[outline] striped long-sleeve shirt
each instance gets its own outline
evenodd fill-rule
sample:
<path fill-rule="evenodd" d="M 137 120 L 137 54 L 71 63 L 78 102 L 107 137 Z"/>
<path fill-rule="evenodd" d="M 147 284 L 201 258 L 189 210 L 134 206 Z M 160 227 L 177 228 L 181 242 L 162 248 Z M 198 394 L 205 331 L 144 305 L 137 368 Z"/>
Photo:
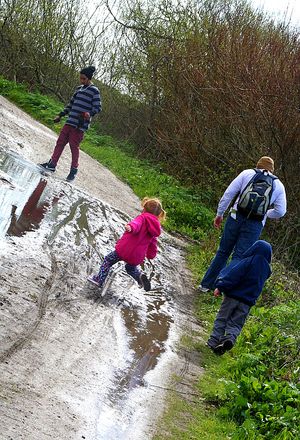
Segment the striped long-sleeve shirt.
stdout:
<path fill-rule="evenodd" d="M 60 114 L 60 116 L 64 116 L 68 114 L 68 118 L 65 124 L 78 128 L 82 131 L 86 131 L 89 127 L 91 120 L 87 120 L 82 118 L 82 113 L 87 112 L 89 113 L 91 117 L 100 112 L 102 108 L 101 103 L 100 93 L 98 89 L 94 84 L 91 84 L 87 86 L 79 86 L 76 90 L 69 103 L 65 108 Z"/>

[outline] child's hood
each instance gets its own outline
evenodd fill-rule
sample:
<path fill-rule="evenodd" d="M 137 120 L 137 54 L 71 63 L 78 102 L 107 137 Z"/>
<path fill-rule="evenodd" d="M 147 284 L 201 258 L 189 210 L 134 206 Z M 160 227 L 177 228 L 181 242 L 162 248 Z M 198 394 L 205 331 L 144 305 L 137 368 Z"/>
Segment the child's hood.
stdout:
<path fill-rule="evenodd" d="M 272 253 L 272 246 L 267 242 L 263 240 L 257 240 L 250 248 L 244 252 L 243 257 L 243 258 L 252 257 L 250 256 L 260 255 L 266 259 L 266 260 L 269 264 L 271 263 Z"/>
<path fill-rule="evenodd" d="M 161 228 L 160 223 L 158 219 L 155 215 L 152 214 L 147 212 L 143 212 L 141 215 L 143 216 L 145 224 L 146 224 L 147 228 L 147 230 L 151 236 L 157 237 L 159 236 L 161 232 Z"/>

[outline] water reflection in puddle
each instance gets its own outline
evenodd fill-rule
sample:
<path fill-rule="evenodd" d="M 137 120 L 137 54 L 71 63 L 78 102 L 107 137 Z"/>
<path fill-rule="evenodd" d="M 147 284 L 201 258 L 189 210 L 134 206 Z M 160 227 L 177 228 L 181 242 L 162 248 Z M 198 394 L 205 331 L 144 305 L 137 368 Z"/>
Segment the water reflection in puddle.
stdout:
<path fill-rule="evenodd" d="M 154 291 L 147 294 L 141 290 L 140 294 L 145 298 L 145 304 L 142 300 L 143 305 L 135 304 L 129 305 L 127 298 L 119 299 L 118 304 L 128 340 L 128 348 L 132 354 L 127 357 L 127 364 L 122 368 L 116 370 L 114 374 L 113 384 L 106 395 L 106 404 L 101 413 L 100 422 L 105 416 L 108 404 L 114 411 L 123 412 L 122 408 L 131 400 L 130 393 L 139 387 L 147 387 L 147 380 L 144 379 L 147 373 L 155 369 L 159 361 L 162 354 L 167 351 L 167 347 L 170 335 L 170 330 L 174 321 L 167 298 L 162 293 L 158 294 Z M 116 297 L 110 297 L 109 294 L 100 301 L 109 306 L 116 305 Z M 121 434 L 114 431 L 114 438 L 119 440 L 123 438 Z M 108 431 L 104 434 L 111 438 L 108 433 L 112 427 L 107 421 L 106 423 Z M 110 422 L 115 426 L 113 430 L 117 429 L 118 422 L 115 419 Z"/>
<path fill-rule="evenodd" d="M 5 180 L 0 181 L 0 238 L 6 235 L 21 236 L 28 231 L 38 229 L 47 211 L 51 213 L 52 224 L 47 239 L 48 246 L 61 256 L 61 268 L 67 267 L 70 272 L 64 270 L 60 276 L 59 272 L 55 274 L 57 283 L 67 284 L 73 276 L 74 265 L 67 265 L 73 251 L 79 252 L 83 258 L 78 280 L 90 272 L 90 264 L 94 263 L 95 254 L 101 257 L 110 241 L 114 243 L 120 233 L 121 225 L 128 219 L 100 202 L 95 203 L 87 199 L 77 190 L 70 189 L 69 196 L 62 199 L 62 203 L 56 204 L 60 196 L 54 196 L 52 184 L 42 177 L 35 166 L 16 155 L 4 152 L 0 150 L 0 180 L 2 175 Z M 118 309 L 126 338 L 120 341 L 120 346 L 127 344 L 125 357 L 121 367 L 117 366 L 115 370 L 111 371 L 113 379 L 110 387 L 105 390 L 105 400 L 99 403 L 99 439 L 125 440 L 131 437 L 124 434 L 126 426 L 130 426 L 131 408 L 138 410 L 133 398 L 134 392 L 147 391 L 145 375 L 159 365 L 161 355 L 167 352 L 173 320 L 171 311 L 164 293 L 164 289 L 159 273 L 154 273 L 155 283 L 162 291 L 160 295 L 155 291 L 147 293 L 141 291 L 136 294 L 135 301 L 131 301 L 130 294 L 118 282 L 115 297 L 127 300 L 131 307 L 126 307 L 125 303 L 120 302 Z M 104 300 L 103 304 L 112 308 L 116 305 L 112 299 Z M 75 288 L 71 287 L 67 292 L 71 292 L 71 298 L 73 301 Z M 108 417 L 109 411 L 113 411 L 114 417 Z M 103 363 L 107 355 L 103 352 Z M 69 243 L 72 248 L 70 253 Z"/>
<path fill-rule="evenodd" d="M 153 396 L 153 386 L 152 381 L 155 376 L 146 376 L 157 367 L 161 370 L 158 363 L 163 362 L 162 355 L 169 350 L 168 346 L 172 327 L 174 322 L 167 298 L 151 292 L 147 294 L 141 290 L 141 296 L 146 296 L 145 315 L 142 313 L 138 304 L 127 307 L 122 307 L 120 311 L 126 332 L 129 353 L 127 354 L 126 365 L 115 371 L 111 386 L 103 400 L 99 402 L 99 412 L 96 438 L 100 440 L 135 440 L 148 437 L 138 435 L 139 428 L 134 423 L 142 424 L 141 413 L 146 418 L 147 399 Z M 141 409 L 144 404 L 145 410 Z"/>
<path fill-rule="evenodd" d="M 58 197 L 51 198 L 47 186 L 47 180 L 41 176 L 36 167 L 15 154 L 6 152 L 0 149 L 0 213 L 0 238 L 6 235 L 15 236 L 21 236 L 28 232 L 38 228 L 49 206 L 57 202 Z"/>
<path fill-rule="evenodd" d="M 134 352 L 134 359 L 132 367 L 130 371 L 123 379 L 123 386 L 129 391 L 135 387 L 144 385 L 144 377 L 148 371 L 153 370 L 158 361 L 158 357 L 165 351 L 165 344 L 168 339 L 170 325 L 173 321 L 171 317 L 161 310 L 166 300 L 160 299 L 154 299 L 149 296 L 148 298 L 146 323 L 140 328 L 137 324 L 139 320 L 138 314 L 133 310 L 123 310 L 123 317 L 128 333 L 131 337 L 130 347 Z"/>
<path fill-rule="evenodd" d="M 5 152 L 0 149 L 0 169 L 3 182 L 0 186 L 0 202 L 1 206 L 0 221 L 0 236 L 22 236 L 27 232 L 38 228 L 47 210 L 57 202 L 59 198 L 52 195 L 47 187 L 47 180 L 41 176 L 35 166 L 15 154 Z M 130 337 L 130 348 L 134 354 L 131 366 L 127 371 L 123 371 L 119 378 L 118 389 L 115 397 L 122 398 L 128 392 L 137 386 L 144 386 L 144 375 L 156 366 L 159 357 L 165 350 L 165 343 L 168 339 L 169 325 L 174 321 L 161 309 L 166 301 L 149 295 L 147 302 L 146 322 L 141 326 L 137 325 L 140 319 L 138 311 L 131 308 L 122 307 L 122 314 L 125 326 Z M 79 245 L 81 238 L 80 234 L 84 234 L 89 247 L 96 248 L 95 235 L 90 230 L 87 214 L 90 204 L 85 198 L 79 197 L 70 207 L 70 212 L 54 225 L 48 239 L 48 245 L 53 242 L 62 228 L 73 222 L 75 244 Z M 102 205 L 101 214 L 106 218 L 105 209 Z M 56 218 L 59 213 L 53 213 Z"/>

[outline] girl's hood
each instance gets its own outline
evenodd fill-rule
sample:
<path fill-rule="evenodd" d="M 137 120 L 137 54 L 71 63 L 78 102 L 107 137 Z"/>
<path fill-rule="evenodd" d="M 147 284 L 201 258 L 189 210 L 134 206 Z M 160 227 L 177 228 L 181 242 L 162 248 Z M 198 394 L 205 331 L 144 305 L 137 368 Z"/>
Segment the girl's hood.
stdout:
<path fill-rule="evenodd" d="M 160 235 L 161 231 L 161 227 L 160 223 L 158 219 L 155 215 L 152 214 L 147 212 L 143 212 L 142 215 L 144 219 L 145 224 L 147 225 L 147 229 L 150 235 L 157 237 Z"/>

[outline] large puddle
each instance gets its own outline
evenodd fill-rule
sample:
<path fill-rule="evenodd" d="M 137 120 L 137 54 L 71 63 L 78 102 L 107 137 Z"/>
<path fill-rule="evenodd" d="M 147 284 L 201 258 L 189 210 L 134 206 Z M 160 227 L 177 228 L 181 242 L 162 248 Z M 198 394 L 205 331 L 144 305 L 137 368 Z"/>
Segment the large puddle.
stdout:
<path fill-rule="evenodd" d="M 58 201 L 58 196 L 54 196 L 47 189 L 47 180 L 38 172 L 37 167 L 25 161 L 19 156 L 12 153 L 9 154 L 0 149 L 0 237 L 5 235 L 16 236 L 23 236 L 27 231 L 32 231 L 38 228 L 49 206 L 54 204 Z"/>
<path fill-rule="evenodd" d="M 162 277 L 163 265 L 158 271 L 148 262 L 144 269 L 151 273 L 153 288 L 148 294 L 136 287 L 134 281 L 129 280 L 121 262 L 112 270 L 105 295 L 101 298 L 97 289 L 87 285 L 85 279 L 87 274 L 97 270 L 97 266 L 107 251 L 112 249 L 116 240 L 121 234 L 127 218 L 123 213 L 116 211 L 99 201 L 91 199 L 70 185 L 59 181 L 53 177 L 47 178 L 41 176 L 36 167 L 15 154 L 0 151 L 0 202 L 1 206 L 0 223 L 0 240 L 7 240 L 9 236 L 25 237 L 29 233 L 39 234 L 39 228 L 47 231 L 45 237 L 46 253 L 55 257 L 53 276 L 58 287 L 54 298 L 47 306 L 45 301 L 43 316 L 47 316 L 47 308 L 52 307 L 52 313 L 70 313 L 67 304 L 75 304 L 78 300 L 83 305 L 99 307 L 112 311 L 112 316 L 119 316 L 124 334 L 120 340 L 123 347 L 121 367 L 111 366 L 109 385 L 99 382 L 98 387 L 103 389 L 98 397 L 96 426 L 94 439 L 113 440 L 131 440 L 133 431 L 127 430 L 135 421 L 141 405 L 147 406 L 147 393 L 142 401 L 131 401 L 134 391 L 139 388 L 148 389 L 147 375 L 150 371 L 155 371 L 163 356 L 167 351 L 173 322 L 173 308 L 171 299 L 171 289 L 163 285 Z M 99 364 L 99 371 L 105 363 L 108 372 L 110 367 L 108 363 L 110 347 L 106 346 Z M 147 438 L 146 434 L 137 434 L 135 438 Z M 108 332 L 121 330 L 108 327 Z M 86 292 L 79 296 L 76 292 Z"/>

